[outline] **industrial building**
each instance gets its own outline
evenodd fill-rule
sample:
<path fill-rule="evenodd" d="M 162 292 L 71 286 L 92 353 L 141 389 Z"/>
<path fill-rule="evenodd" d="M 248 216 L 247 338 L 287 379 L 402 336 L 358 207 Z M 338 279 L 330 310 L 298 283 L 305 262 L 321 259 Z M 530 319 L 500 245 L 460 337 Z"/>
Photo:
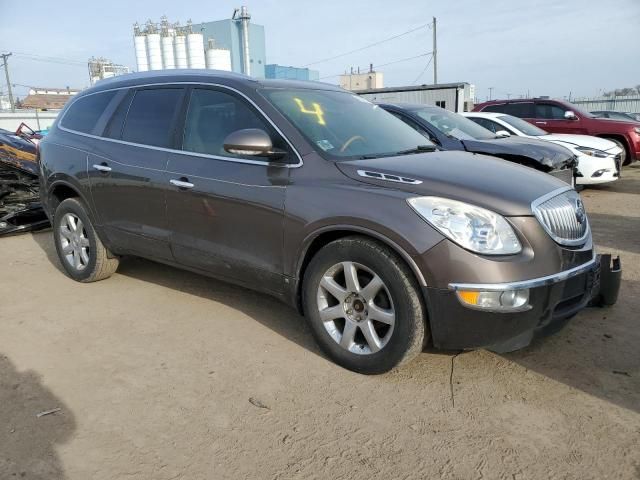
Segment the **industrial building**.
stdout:
<path fill-rule="evenodd" d="M 371 63 L 369 71 L 365 73 L 361 73 L 359 69 L 354 72 L 353 67 L 349 74 L 340 75 L 340 79 L 339 84 L 341 88 L 355 92 L 359 91 L 375 89 L 380 89 L 384 87 L 383 74 L 382 72 L 377 72 L 373 70 L 373 66 Z"/>
<path fill-rule="evenodd" d="M 216 21 L 194 24 L 192 26 L 194 32 L 199 32 L 207 39 L 214 39 L 216 47 L 230 51 L 231 60 L 231 71 L 241 73 L 258 78 L 265 78 L 266 51 L 264 26 L 249 22 L 251 18 L 247 8 L 243 6 L 233 12 L 232 18 Z"/>
<path fill-rule="evenodd" d="M 198 69 L 206 68 L 231 71 L 231 54 L 229 50 L 218 47 L 213 39 L 208 39 L 206 53 L 205 50 L 204 35 L 195 30 L 190 20 L 184 27 L 177 23 L 170 23 L 166 17 L 162 17 L 159 25 L 149 20 L 143 27 L 136 23 L 134 27 L 134 43 L 137 67 L 138 71 L 193 68 Z"/>
<path fill-rule="evenodd" d="M 454 112 L 458 112 L 471 111 L 473 107 L 473 102 L 475 95 L 475 85 L 463 82 L 461 83 L 455 83 L 385 88 L 368 89 L 356 92 L 371 101 L 379 101 L 414 103 L 441 107 Z"/>
<path fill-rule="evenodd" d="M 319 81 L 319 71 L 310 69 L 288 66 L 284 66 L 276 64 L 269 64 L 265 66 L 265 77 L 269 79 L 283 79 L 292 80 L 315 81 Z"/>
<path fill-rule="evenodd" d="M 129 73 L 129 69 L 127 66 L 116 64 L 102 57 L 97 57 L 99 58 L 92 57 L 88 63 L 89 76 L 91 85 L 95 84 L 98 81 L 104 79 Z"/>

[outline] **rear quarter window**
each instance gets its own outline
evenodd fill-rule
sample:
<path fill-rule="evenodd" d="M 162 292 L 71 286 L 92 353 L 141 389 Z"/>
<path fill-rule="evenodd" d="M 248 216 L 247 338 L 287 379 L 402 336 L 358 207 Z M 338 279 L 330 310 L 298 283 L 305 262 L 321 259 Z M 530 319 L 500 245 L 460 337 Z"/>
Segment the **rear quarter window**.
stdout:
<path fill-rule="evenodd" d="M 115 90 L 89 95 L 76 99 L 71 105 L 61 121 L 61 126 L 68 129 L 84 133 L 93 133 L 98 121 L 116 94 Z"/>

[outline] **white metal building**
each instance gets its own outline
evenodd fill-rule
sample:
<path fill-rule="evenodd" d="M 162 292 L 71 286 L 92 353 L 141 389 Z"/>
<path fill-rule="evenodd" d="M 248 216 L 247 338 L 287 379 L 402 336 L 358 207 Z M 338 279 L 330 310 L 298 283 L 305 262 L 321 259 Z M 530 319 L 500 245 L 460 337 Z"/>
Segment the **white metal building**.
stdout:
<path fill-rule="evenodd" d="M 383 101 L 422 104 L 441 107 L 451 111 L 457 112 L 470 111 L 473 107 L 473 99 L 475 95 L 475 86 L 465 82 L 457 83 L 383 88 L 362 90 L 357 93 L 371 101 Z"/>

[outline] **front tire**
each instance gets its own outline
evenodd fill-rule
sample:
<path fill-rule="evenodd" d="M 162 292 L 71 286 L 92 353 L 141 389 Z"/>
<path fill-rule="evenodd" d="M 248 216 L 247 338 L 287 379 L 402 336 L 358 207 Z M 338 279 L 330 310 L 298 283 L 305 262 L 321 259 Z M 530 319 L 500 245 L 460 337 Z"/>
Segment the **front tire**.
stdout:
<path fill-rule="evenodd" d="M 309 264 L 303 280 L 303 308 L 314 337 L 323 351 L 336 363 L 350 370 L 366 374 L 377 374 L 386 372 L 411 360 L 420 352 L 427 338 L 426 312 L 416 280 L 402 259 L 386 246 L 365 237 L 349 236 L 329 243 L 316 254 Z"/>
<path fill-rule="evenodd" d="M 101 280 L 110 277 L 116 270 L 119 264 L 119 259 L 110 253 L 103 244 L 97 235 L 83 203 L 78 198 L 69 198 L 59 204 L 55 212 L 53 229 L 55 245 L 60 262 L 69 276 L 77 281 L 87 283 Z"/>
<path fill-rule="evenodd" d="M 626 166 L 630 164 L 631 164 L 632 158 L 631 160 L 631 155 L 625 144 L 619 140 L 611 138 L 605 138 L 608 140 L 614 143 L 619 147 L 622 149 L 621 156 L 621 160 L 620 165 L 622 166 Z"/>

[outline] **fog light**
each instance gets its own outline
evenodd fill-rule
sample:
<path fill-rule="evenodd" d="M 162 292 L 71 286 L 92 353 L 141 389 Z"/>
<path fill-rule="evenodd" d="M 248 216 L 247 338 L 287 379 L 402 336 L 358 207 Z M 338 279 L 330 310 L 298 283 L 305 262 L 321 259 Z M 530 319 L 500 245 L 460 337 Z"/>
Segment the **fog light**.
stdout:
<path fill-rule="evenodd" d="M 596 178 L 602 176 L 605 172 L 609 172 L 611 170 L 609 169 L 601 169 L 596 171 L 592 174 L 592 178 Z"/>
<path fill-rule="evenodd" d="M 524 310 L 529 308 L 528 302 L 529 300 L 529 289 L 521 289 L 519 290 L 487 291 L 482 291 L 460 290 L 456 291 L 458 298 L 463 305 L 477 309 L 492 311 L 511 311 Z"/>

